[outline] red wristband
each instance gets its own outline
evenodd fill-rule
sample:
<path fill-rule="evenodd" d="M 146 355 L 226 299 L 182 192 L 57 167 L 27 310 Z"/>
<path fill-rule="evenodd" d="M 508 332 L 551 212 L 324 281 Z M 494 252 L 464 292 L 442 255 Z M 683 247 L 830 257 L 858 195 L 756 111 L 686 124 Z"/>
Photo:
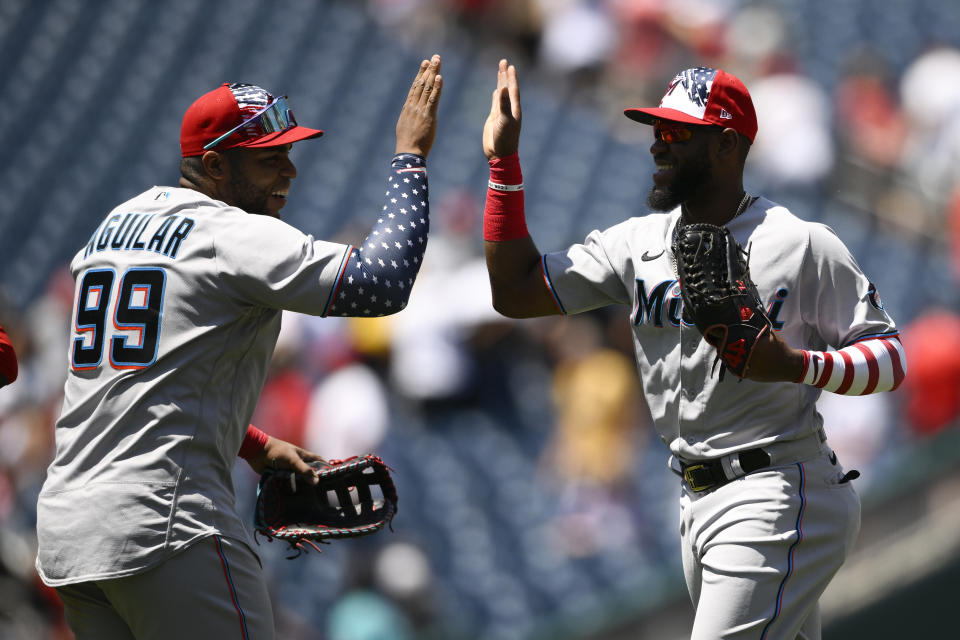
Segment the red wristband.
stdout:
<path fill-rule="evenodd" d="M 5 332 L 2 326 L 0 326 L 0 386 L 11 383 L 18 377 L 18 365 L 15 351 L 9 338 Z"/>
<path fill-rule="evenodd" d="M 245 435 L 242 445 L 238 453 L 238 457 L 248 460 L 262 452 L 265 448 L 269 435 L 250 424 Z"/>
<path fill-rule="evenodd" d="M 497 242 L 520 238 L 530 235 L 525 224 L 522 173 L 517 152 L 503 158 L 490 160 L 490 182 L 488 187 L 484 218 L 483 236 L 485 240 Z"/>

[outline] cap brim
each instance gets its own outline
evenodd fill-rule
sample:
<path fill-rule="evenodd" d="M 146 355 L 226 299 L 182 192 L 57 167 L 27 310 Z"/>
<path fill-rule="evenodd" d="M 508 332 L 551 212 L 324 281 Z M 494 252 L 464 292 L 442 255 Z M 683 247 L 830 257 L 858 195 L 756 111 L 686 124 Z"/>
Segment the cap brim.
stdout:
<path fill-rule="evenodd" d="M 624 110 L 624 115 L 633 120 L 645 124 L 652 125 L 657 120 L 663 120 L 698 125 L 705 125 L 710 123 L 690 115 L 678 110 L 669 108 L 631 108 Z"/>
<path fill-rule="evenodd" d="M 242 143 L 235 146 L 247 148 L 257 148 L 279 146 L 293 143 L 304 140 L 318 137 L 323 135 L 323 131 L 297 125 L 289 129 L 283 131 L 270 134 L 254 140 Z"/>

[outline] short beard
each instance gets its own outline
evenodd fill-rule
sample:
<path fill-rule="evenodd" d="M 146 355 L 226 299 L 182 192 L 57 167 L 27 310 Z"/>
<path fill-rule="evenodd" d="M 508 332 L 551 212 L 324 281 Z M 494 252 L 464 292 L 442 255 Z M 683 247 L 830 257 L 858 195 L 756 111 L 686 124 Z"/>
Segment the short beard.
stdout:
<path fill-rule="evenodd" d="M 274 217 L 269 211 L 268 206 L 269 195 L 258 191 L 249 184 L 234 160 L 229 154 L 225 154 L 228 162 L 232 165 L 227 185 L 232 199 L 231 205 L 239 208 L 249 213 Z"/>
<path fill-rule="evenodd" d="M 696 194 L 705 184 L 709 183 L 712 177 L 712 168 L 707 159 L 701 156 L 693 158 L 683 169 L 678 168 L 676 175 L 670 183 L 663 187 L 658 187 L 655 183 L 647 196 L 647 204 L 653 211 L 669 212 L 688 200 Z"/>

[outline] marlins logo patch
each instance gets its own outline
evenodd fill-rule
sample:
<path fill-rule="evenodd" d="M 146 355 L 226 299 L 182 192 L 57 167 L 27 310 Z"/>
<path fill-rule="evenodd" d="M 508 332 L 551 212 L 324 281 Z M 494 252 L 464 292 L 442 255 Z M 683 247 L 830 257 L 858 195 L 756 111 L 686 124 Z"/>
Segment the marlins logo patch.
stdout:
<path fill-rule="evenodd" d="M 868 291 L 867 293 L 870 304 L 875 308 L 879 310 L 883 310 L 884 309 L 882 301 L 878 292 L 875 284 L 871 282 L 869 285 Z"/>

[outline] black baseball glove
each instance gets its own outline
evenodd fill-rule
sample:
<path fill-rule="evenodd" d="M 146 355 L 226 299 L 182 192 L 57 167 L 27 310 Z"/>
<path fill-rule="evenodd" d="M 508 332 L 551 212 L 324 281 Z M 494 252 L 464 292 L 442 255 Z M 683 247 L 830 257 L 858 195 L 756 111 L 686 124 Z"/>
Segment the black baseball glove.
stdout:
<path fill-rule="evenodd" d="M 254 521 L 255 531 L 271 540 L 275 538 L 286 541 L 296 551 L 295 558 L 306 549 L 305 543 L 318 550 L 317 543 L 326 543 L 334 539 L 370 535 L 389 525 L 397 510 L 397 494 L 389 469 L 378 456 L 365 456 L 310 464 L 317 470 L 318 484 L 312 485 L 289 470 L 266 470 L 259 481 Z"/>
<path fill-rule="evenodd" d="M 750 279 L 748 263 L 749 256 L 725 227 L 702 223 L 678 226 L 673 247 L 684 306 L 684 315 L 694 323 L 707 341 L 718 350 L 714 365 L 721 359 L 725 368 L 741 379 L 746 375 L 751 356 L 758 339 L 773 326 L 764 309 L 755 285 Z"/>

